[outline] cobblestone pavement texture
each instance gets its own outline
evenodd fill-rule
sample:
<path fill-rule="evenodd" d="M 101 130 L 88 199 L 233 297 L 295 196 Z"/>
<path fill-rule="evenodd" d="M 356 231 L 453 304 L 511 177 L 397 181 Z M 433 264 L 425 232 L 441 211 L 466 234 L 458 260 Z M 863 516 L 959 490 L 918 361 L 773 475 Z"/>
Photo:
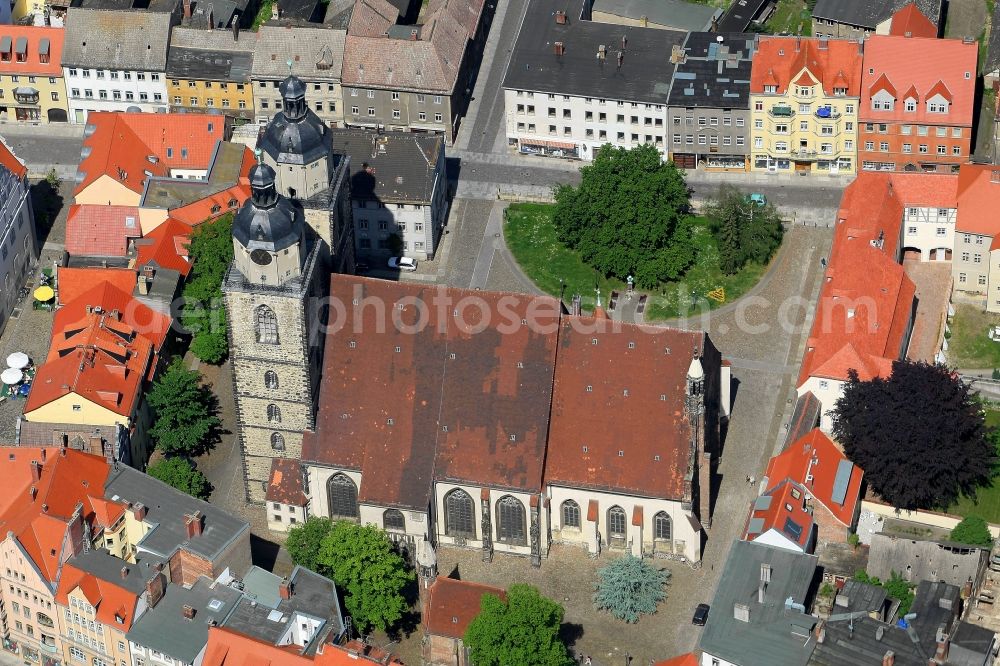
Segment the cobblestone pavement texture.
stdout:
<path fill-rule="evenodd" d="M 943 328 L 951 293 L 951 262 L 922 262 L 915 260 L 906 260 L 904 264 L 906 272 L 916 286 L 917 308 L 916 317 L 907 352 L 907 358 L 933 363 L 943 333 Z"/>

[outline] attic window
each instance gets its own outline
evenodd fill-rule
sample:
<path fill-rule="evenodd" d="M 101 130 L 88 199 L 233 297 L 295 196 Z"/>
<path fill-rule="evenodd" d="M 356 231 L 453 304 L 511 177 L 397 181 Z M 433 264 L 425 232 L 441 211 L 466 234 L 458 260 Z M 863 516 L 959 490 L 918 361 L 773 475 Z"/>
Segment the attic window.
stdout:
<path fill-rule="evenodd" d="M 213 214 L 218 213 L 221 211 L 221 206 L 217 204 L 216 204 L 212 206 L 211 211 Z"/>
<path fill-rule="evenodd" d="M 514 442 L 516 441 L 516 435 L 514 434 L 510 434 L 509 437 L 509 441 Z"/>
<path fill-rule="evenodd" d="M 170 159 L 173 155 L 173 151 L 172 147 L 167 147 L 166 152 L 166 156 Z"/>
<path fill-rule="evenodd" d="M 635 343 L 634 341 L 630 341 L 628 344 L 628 348 L 630 349 L 634 349 L 635 347 Z"/>
<path fill-rule="evenodd" d="M 401 348 L 400 346 L 396 346 L 394 349 L 395 353 L 399 353 L 401 352 Z"/>
<path fill-rule="evenodd" d="M 660 401 L 666 401 L 666 394 L 660 394 Z"/>
<path fill-rule="evenodd" d="M 451 360 L 455 360 L 456 358 L 456 353 L 453 352 L 449 354 L 449 356 Z"/>
<path fill-rule="evenodd" d="M 527 321 L 526 319 L 522 319 L 521 321 L 521 325 L 527 325 Z"/>
<path fill-rule="evenodd" d="M 593 338 L 592 341 L 592 345 L 596 345 L 595 346 L 598 344 L 598 340 L 597 338 Z"/>
<path fill-rule="evenodd" d="M 786 503 L 785 506 L 786 511 L 787 511 L 791 512 L 793 509 L 792 505 L 788 503 Z"/>
<path fill-rule="evenodd" d="M 588 392 L 593 392 L 593 386 L 591 385 L 587 385 L 586 390 Z"/>
<path fill-rule="evenodd" d="M 388 425 L 394 425 L 394 419 L 392 418 L 387 418 L 386 423 Z"/>
<path fill-rule="evenodd" d="M 447 425 L 443 425 L 442 428 L 442 432 L 448 432 L 448 427 Z"/>
<path fill-rule="evenodd" d="M 396 176 L 395 180 L 396 184 L 402 185 L 404 180 L 403 177 L 404 176 Z"/>
<path fill-rule="evenodd" d="M 452 618 L 452 622 L 453 624 L 457 624 L 458 620 L 457 616 L 453 616 Z"/>
<path fill-rule="evenodd" d="M 524 367 L 524 366 L 523 362 L 519 361 L 517 363 L 517 368 L 519 369 L 523 369 Z"/>
<path fill-rule="evenodd" d="M 623 450 L 619 450 L 618 453 L 618 457 L 622 457 L 624 456 L 624 452 Z"/>
<path fill-rule="evenodd" d="M 582 449 L 583 453 L 588 453 L 589 451 L 589 447 L 585 445 L 581 447 L 583 448 Z"/>
<path fill-rule="evenodd" d="M 874 68 L 869 68 L 869 75 L 873 75 L 874 73 Z"/>
<path fill-rule="evenodd" d="M 210 121 L 207 125 L 207 131 L 210 133 L 214 131 L 214 124 L 211 122 Z"/>
<path fill-rule="evenodd" d="M 667 355 L 671 354 L 671 350 L 668 346 L 664 349 L 664 353 Z"/>
<path fill-rule="evenodd" d="M 186 148 L 182 148 L 181 151 L 181 158 L 183 159 L 187 159 L 188 155 L 188 149 Z"/>
<path fill-rule="evenodd" d="M 654 461 L 659 462 L 661 459 L 660 455 L 654 455 Z"/>
<path fill-rule="evenodd" d="M 964 73 L 964 77 L 967 81 L 968 80 L 971 78 L 971 73 L 967 71 Z"/>
<path fill-rule="evenodd" d="M 623 397 L 628 397 L 629 395 L 629 391 L 628 389 L 624 389 L 623 392 Z"/>
<path fill-rule="evenodd" d="M 356 348 L 356 341 L 352 340 L 350 341 L 349 342 L 349 348 L 353 349 Z"/>

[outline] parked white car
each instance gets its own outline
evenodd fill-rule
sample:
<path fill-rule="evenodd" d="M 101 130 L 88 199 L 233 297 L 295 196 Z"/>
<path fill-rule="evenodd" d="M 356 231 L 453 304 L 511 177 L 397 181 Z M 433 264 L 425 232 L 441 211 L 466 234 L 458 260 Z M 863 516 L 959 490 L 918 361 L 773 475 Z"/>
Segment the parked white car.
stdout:
<path fill-rule="evenodd" d="M 417 270 L 417 262 L 415 259 L 407 257 L 393 257 L 388 260 L 388 268 L 411 272 Z"/>

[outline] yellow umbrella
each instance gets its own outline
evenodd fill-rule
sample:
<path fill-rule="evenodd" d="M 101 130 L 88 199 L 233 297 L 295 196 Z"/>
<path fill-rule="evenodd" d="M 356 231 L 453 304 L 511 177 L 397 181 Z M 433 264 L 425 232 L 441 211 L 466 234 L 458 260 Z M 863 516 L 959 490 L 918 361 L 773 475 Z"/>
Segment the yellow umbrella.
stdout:
<path fill-rule="evenodd" d="M 42 302 L 46 302 L 54 298 L 54 290 L 48 286 L 39 286 L 33 293 L 34 298 L 38 301 Z"/>

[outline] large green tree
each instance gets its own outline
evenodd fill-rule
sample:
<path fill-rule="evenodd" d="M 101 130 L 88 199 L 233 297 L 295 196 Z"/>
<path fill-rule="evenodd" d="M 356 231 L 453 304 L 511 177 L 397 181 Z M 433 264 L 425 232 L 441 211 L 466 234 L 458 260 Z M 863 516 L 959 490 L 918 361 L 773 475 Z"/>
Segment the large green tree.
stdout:
<path fill-rule="evenodd" d="M 783 233 L 782 221 L 776 208 L 770 203 L 762 205 L 749 200 L 745 193 L 730 185 L 722 185 L 718 195 L 706 208 L 706 213 L 713 223 L 720 254 L 720 268 L 727 274 L 734 274 L 749 262 L 765 264 L 781 244 Z"/>
<path fill-rule="evenodd" d="M 692 251 L 689 225 L 684 223 L 689 214 L 689 193 L 682 174 L 672 162 L 663 162 L 655 146 L 645 145 L 628 150 L 605 145 L 599 149 L 592 163 L 581 168 L 582 181 L 579 186 L 562 185 L 557 188 L 554 221 L 560 240 L 579 252 L 584 261 L 602 273 L 622 279 L 633 274 L 637 285 L 643 288 L 654 288 L 661 282 L 678 278 L 691 263 Z"/>
<path fill-rule="evenodd" d="M 986 547 L 991 547 L 994 542 L 992 535 L 985 520 L 981 517 L 977 516 L 967 516 L 954 527 L 950 534 L 950 540 L 958 543 L 970 545 L 976 545 Z"/>
<path fill-rule="evenodd" d="M 186 328 L 192 332 L 191 352 L 202 361 L 215 364 L 221 363 L 228 356 L 228 343 L 226 327 L 226 315 L 221 290 L 222 281 L 234 255 L 232 236 L 233 213 L 228 213 L 212 221 L 207 221 L 193 229 L 188 247 L 188 255 L 193 267 L 183 291 L 182 319 Z"/>
<path fill-rule="evenodd" d="M 995 433 L 985 425 L 982 408 L 957 376 L 945 366 L 905 360 L 893 362 L 891 376 L 862 381 L 855 370 L 849 371 L 849 378 L 833 410 L 833 436 L 844 448 L 846 455 L 864 470 L 868 485 L 886 501 L 901 509 L 928 509 L 948 506 L 961 494 L 974 497 L 977 487 L 991 483 L 996 463 Z"/>
<path fill-rule="evenodd" d="M 522 584 L 514 584 L 507 590 L 505 602 L 495 595 L 487 594 L 482 597 L 480 613 L 469 625 L 464 636 L 464 643 L 470 648 L 472 662 L 478 666 L 569 666 L 575 663 L 568 653 L 565 645 L 558 635 L 564 612 L 559 604 L 541 595 L 536 588 Z"/>
<path fill-rule="evenodd" d="M 360 525 L 347 521 L 337 521 L 323 539 L 317 559 L 321 572 L 333 579 L 344 594 L 344 603 L 356 626 L 363 630 L 373 628 L 384 631 L 400 620 L 409 607 L 403 591 L 414 578 L 384 531 L 373 525 Z"/>
<path fill-rule="evenodd" d="M 149 475 L 181 491 L 200 499 L 207 500 L 211 492 L 211 485 L 201 471 L 197 470 L 188 459 L 180 457 L 169 457 L 152 464 L 146 469 Z"/>
<path fill-rule="evenodd" d="M 323 541 L 333 528 L 334 523 L 330 519 L 316 516 L 312 516 L 290 530 L 285 545 L 294 563 L 319 573 L 326 575 L 320 563 L 320 552 Z"/>
<path fill-rule="evenodd" d="M 600 610 L 606 610 L 618 619 L 631 623 L 637 622 L 641 615 L 655 613 L 658 605 L 666 596 L 665 588 L 669 580 L 670 574 L 668 570 L 655 568 L 646 560 L 628 554 L 623 557 L 614 560 L 598 571 L 598 581 L 594 598 L 595 606 Z"/>
<path fill-rule="evenodd" d="M 220 421 L 216 415 L 218 402 L 209 389 L 201 384 L 201 377 L 198 372 L 185 368 L 181 359 L 177 359 L 160 375 L 147 395 L 148 402 L 153 411 L 153 422 L 150 433 L 157 449 L 167 456 L 185 455 L 196 456 L 208 450 L 217 438 Z"/>

